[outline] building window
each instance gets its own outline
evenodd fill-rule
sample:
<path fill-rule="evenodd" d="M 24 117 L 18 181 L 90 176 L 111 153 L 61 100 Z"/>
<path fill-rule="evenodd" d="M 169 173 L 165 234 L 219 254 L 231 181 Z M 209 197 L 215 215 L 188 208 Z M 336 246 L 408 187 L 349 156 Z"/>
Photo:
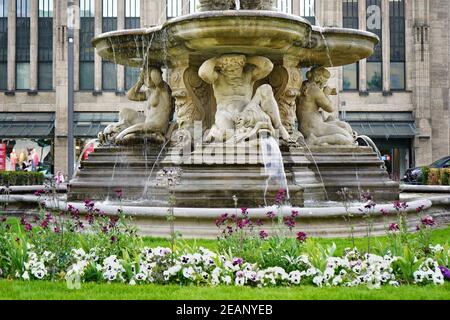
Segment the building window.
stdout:
<path fill-rule="evenodd" d="M 343 27 L 346 28 L 358 29 L 359 25 L 358 14 L 358 0 L 343 0 Z M 359 66 L 358 62 L 353 64 L 344 66 L 343 69 L 343 90 L 358 90 L 359 79 L 358 74 L 359 70 Z"/>
<path fill-rule="evenodd" d="M 38 32 L 38 90 L 51 90 L 53 87 L 53 0 L 39 0 L 39 9 Z"/>
<path fill-rule="evenodd" d="M 375 34 L 379 37 L 380 41 L 374 48 L 374 54 L 367 59 L 367 89 L 370 91 L 382 91 L 382 27 L 381 4 L 381 0 L 366 0 L 367 30 Z"/>
<path fill-rule="evenodd" d="M 126 0 L 125 17 L 125 28 L 127 29 L 131 29 L 140 28 L 140 0 Z"/>
<path fill-rule="evenodd" d="M 30 0 L 16 0 L 16 90 L 26 90 L 30 88 Z"/>
<path fill-rule="evenodd" d="M 79 90 L 94 90 L 94 58 L 95 52 L 92 46 L 91 41 L 95 33 L 94 0 L 80 0 L 80 38 L 79 61 Z"/>
<path fill-rule="evenodd" d="M 0 76 L 0 90 L 7 90 L 7 64 L 8 30 L 8 0 L 0 0 Z"/>
<path fill-rule="evenodd" d="M 389 19 L 390 26 L 390 87 L 394 90 L 405 90 L 405 23 L 404 4 L 404 0 L 389 0 L 390 20 Z"/>
<path fill-rule="evenodd" d="M 173 18 L 181 15 L 182 13 L 182 0 L 167 0 L 166 3 L 166 13 L 167 19 Z"/>
<path fill-rule="evenodd" d="M 102 9 L 103 13 L 102 26 L 102 31 L 107 32 L 117 30 L 117 0 L 103 0 L 103 5 Z M 102 64 L 102 90 L 116 90 L 117 86 L 117 70 L 115 62 L 103 61 Z"/>
<path fill-rule="evenodd" d="M 281 12 L 291 14 L 292 12 L 292 0 L 277 0 L 277 8 L 279 12 Z"/>
<path fill-rule="evenodd" d="M 125 24 L 126 29 L 139 28 L 140 24 L 140 0 L 126 0 Z M 140 70 L 139 68 L 125 67 L 125 89 L 128 90 L 138 81 Z"/>
<path fill-rule="evenodd" d="M 199 0 L 190 0 L 190 13 L 194 13 L 197 12 L 199 5 Z"/>
<path fill-rule="evenodd" d="M 300 16 L 308 20 L 312 25 L 316 25 L 315 10 L 315 0 L 297 0 L 295 1 L 300 1 Z"/>

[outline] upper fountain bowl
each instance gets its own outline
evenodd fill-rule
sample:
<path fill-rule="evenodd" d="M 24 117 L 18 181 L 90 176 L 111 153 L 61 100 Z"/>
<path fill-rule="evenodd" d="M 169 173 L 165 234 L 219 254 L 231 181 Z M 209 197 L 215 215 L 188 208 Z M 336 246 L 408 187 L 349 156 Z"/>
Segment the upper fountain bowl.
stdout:
<path fill-rule="evenodd" d="M 101 34 L 93 39 L 93 44 L 102 58 L 121 64 L 131 66 L 142 66 L 144 62 L 155 65 L 170 67 L 188 59 L 191 65 L 200 64 L 211 57 L 229 53 L 266 56 L 275 62 L 288 60 L 300 67 L 319 65 L 327 67 L 350 64 L 370 56 L 379 40 L 377 36 L 371 33 L 352 29 L 332 28 L 320 28 L 310 25 L 308 21 L 300 17 L 271 11 L 255 10 L 228 10 L 226 11 L 208 11 L 182 16 L 168 21 L 161 26 L 145 29 L 123 30 Z"/>

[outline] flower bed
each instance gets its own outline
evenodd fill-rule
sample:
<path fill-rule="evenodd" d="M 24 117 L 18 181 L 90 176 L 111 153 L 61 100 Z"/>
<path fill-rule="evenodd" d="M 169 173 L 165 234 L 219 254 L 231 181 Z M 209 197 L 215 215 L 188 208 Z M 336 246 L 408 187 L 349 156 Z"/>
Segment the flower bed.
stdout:
<path fill-rule="evenodd" d="M 407 232 L 405 214 L 408 204 L 397 202 L 392 205 L 398 211 L 396 216 L 385 218 L 396 219 L 395 223 L 386 223 L 387 241 L 378 244 L 371 237 L 371 218 L 377 206 L 370 195 L 365 194 L 365 203 L 361 209 L 366 216 L 368 232 L 366 249 L 346 248 L 342 254 L 336 254 L 336 244 L 324 246 L 302 232 L 293 233 L 293 228 L 301 218 L 295 210 L 288 216 L 282 216 L 280 212 L 268 212 L 267 215 L 274 227 L 269 235 L 261 221 L 251 221 L 245 207 L 232 214 L 225 213 L 217 219 L 216 224 L 220 231 L 215 250 L 187 246 L 178 242 L 175 236 L 171 236 L 171 248 L 161 247 L 151 248 L 144 245 L 143 239 L 137 235 L 136 229 L 129 226 L 126 218 L 119 209 L 117 216 L 107 216 L 95 207 L 92 201 L 84 202 L 88 213 L 83 218 L 77 209 L 69 206 L 68 211 L 50 212 L 41 206 L 39 216 L 19 219 L 0 218 L 0 277 L 12 279 L 66 281 L 69 286 L 77 286 L 83 282 L 117 282 L 135 285 L 147 283 L 215 286 L 216 285 L 253 286 L 257 287 L 310 285 L 319 286 L 366 286 L 370 288 L 378 288 L 382 286 L 399 286 L 403 284 L 428 284 L 441 285 L 450 277 L 449 267 L 450 245 L 431 244 L 430 234 L 435 225 L 433 218 L 428 216 L 421 217 L 415 236 L 411 237 Z M 276 197 L 281 207 L 282 192 Z"/>

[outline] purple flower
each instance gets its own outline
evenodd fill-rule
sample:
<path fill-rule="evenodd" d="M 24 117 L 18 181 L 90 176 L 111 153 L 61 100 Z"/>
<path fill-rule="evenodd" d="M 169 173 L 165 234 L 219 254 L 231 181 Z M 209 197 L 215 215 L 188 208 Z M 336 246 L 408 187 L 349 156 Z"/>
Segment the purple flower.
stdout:
<path fill-rule="evenodd" d="M 110 216 L 109 221 L 109 226 L 110 228 L 114 228 L 116 226 L 119 219 L 119 217 L 115 216 Z"/>
<path fill-rule="evenodd" d="M 244 207 L 242 207 L 241 210 L 241 214 L 244 215 L 248 215 L 248 209 Z"/>
<path fill-rule="evenodd" d="M 239 229 L 243 229 L 245 226 L 249 225 L 249 220 L 247 219 L 239 219 L 237 222 L 237 226 Z"/>
<path fill-rule="evenodd" d="M 234 265 L 232 266 L 240 265 L 244 262 L 242 258 L 233 258 L 232 264 Z"/>
<path fill-rule="evenodd" d="M 436 223 L 435 222 L 433 218 L 434 217 L 428 216 L 427 216 L 421 219 L 421 221 L 422 225 L 430 227 L 435 226 Z"/>
<path fill-rule="evenodd" d="M 389 212 L 389 211 L 385 209 L 381 209 L 380 212 L 383 216 L 388 216 Z"/>
<path fill-rule="evenodd" d="M 394 201 L 393 204 L 394 208 L 398 211 L 400 210 L 402 206 L 400 201 Z"/>
<path fill-rule="evenodd" d="M 294 218 L 298 216 L 299 214 L 300 213 L 296 210 L 292 210 L 291 217 Z"/>
<path fill-rule="evenodd" d="M 123 193 L 122 189 L 119 189 L 115 190 L 116 197 L 120 199 L 122 199 L 123 195 Z"/>
<path fill-rule="evenodd" d="M 55 234 L 56 233 L 60 233 L 61 230 L 60 229 L 58 226 L 55 226 L 53 230 Z"/>
<path fill-rule="evenodd" d="M 403 209 L 405 210 L 410 206 L 406 203 L 408 202 L 405 202 L 401 203 L 402 210 Z"/>
<path fill-rule="evenodd" d="M 24 218 L 26 217 L 21 217 L 20 222 L 21 225 L 26 225 L 27 223 L 26 219 Z"/>
<path fill-rule="evenodd" d="M 277 193 L 275 197 L 275 202 L 277 205 L 281 205 L 284 201 L 286 197 L 286 190 L 282 188 L 280 188 Z"/>
<path fill-rule="evenodd" d="M 27 223 L 26 222 L 24 229 L 25 227 L 25 231 L 30 232 L 28 231 L 32 231 L 32 227 L 31 224 Z"/>
<path fill-rule="evenodd" d="M 41 227 L 44 229 L 48 228 L 49 221 L 45 219 L 45 221 L 44 219 L 41 223 Z"/>
<path fill-rule="evenodd" d="M 220 215 L 219 218 L 216 219 L 215 223 L 217 227 L 218 227 L 224 224 L 225 222 L 228 218 L 228 213 L 223 213 L 225 214 Z"/>
<path fill-rule="evenodd" d="M 42 190 L 36 190 L 34 193 L 35 196 L 40 197 L 43 193 L 44 195 L 45 191 L 41 189 Z"/>
<path fill-rule="evenodd" d="M 416 208 L 416 213 L 419 213 L 423 211 L 425 206 L 423 205 L 420 206 Z"/>
<path fill-rule="evenodd" d="M 262 220 L 261 219 L 257 219 L 255 223 L 257 226 L 262 226 L 264 224 Z"/>
<path fill-rule="evenodd" d="M 115 243 L 117 240 L 116 236 L 111 236 L 111 238 L 110 239 L 112 243 Z"/>
<path fill-rule="evenodd" d="M 450 270 L 447 268 L 443 266 L 439 266 L 439 268 L 441 272 L 444 277 L 444 279 L 450 280 Z"/>
<path fill-rule="evenodd" d="M 294 228 L 296 223 L 294 218 L 293 218 L 289 216 L 290 217 L 284 217 L 283 220 L 285 225 L 286 225 L 291 231 L 293 227 Z"/>
<path fill-rule="evenodd" d="M 390 231 L 394 232 L 400 230 L 399 225 L 396 223 L 392 223 L 389 225 L 389 229 L 388 227 L 389 231 Z"/>
<path fill-rule="evenodd" d="M 85 202 L 84 203 L 87 210 L 92 210 L 94 206 L 94 202 L 92 200 L 88 199 L 87 199 L 83 201 Z"/>
<path fill-rule="evenodd" d="M 373 202 L 373 197 L 371 193 L 369 192 L 363 192 L 361 195 L 361 199 L 366 202 Z"/>
<path fill-rule="evenodd" d="M 364 206 L 365 209 L 370 209 L 375 208 L 376 204 L 373 200 L 369 200 Z"/>
<path fill-rule="evenodd" d="M 274 219 L 276 217 L 276 213 L 272 212 L 274 211 L 270 211 L 265 214 L 269 217 L 267 218 Z"/>
<path fill-rule="evenodd" d="M 260 239 L 264 240 L 265 239 L 268 237 L 268 233 L 265 231 L 263 230 L 259 232 Z"/>
<path fill-rule="evenodd" d="M 301 243 L 306 241 L 307 237 L 306 233 L 302 232 L 298 232 L 296 235 L 296 239 L 300 242 L 301 242 Z"/>

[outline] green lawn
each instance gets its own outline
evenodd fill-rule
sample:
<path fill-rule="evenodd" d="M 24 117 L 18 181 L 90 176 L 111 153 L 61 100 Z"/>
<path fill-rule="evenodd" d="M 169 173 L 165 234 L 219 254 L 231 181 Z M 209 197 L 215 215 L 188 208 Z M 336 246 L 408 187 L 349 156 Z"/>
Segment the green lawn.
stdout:
<path fill-rule="evenodd" d="M 203 287 L 168 285 L 151 285 L 131 286 L 119 284 L 96 284 L 90 283 L 82 285 L 80 290 L 69 290 L 64 283 L 56 283 L 32 281 L 32 282 L 1 280 L 0 285 L 0 299 L 25 299 L 29 300 L 36 299 L 56 299 L 105 300 L 112 299 L 116 300 L 127 299 L 138 300 L 142 299 L 163 300 L 234 300 L 238 299 L 251 300 L 356 300 L 450 300 L 450 282 L 441 287 L 431 286 L 418 287 L 418 286 L 387 287 L 377 290 L 371 290 L 364 287 L 356 288 L 318 288 L 310 286 L 274 288 L 222 287 Z"/>
<path fill-rule="evenodd" d="M 64 282 L 51 282 L 35 281 L 27 282 L 19 280 L 0 280 L 0 299 L 119 299 L 151 299 L 164 300 L 171 299 L 175 300 L 180 299 L 210 299 L 215 300 L 238 299 L 253 299 L 257 300 L 272 299 L 281 299 L 285 300 L 296 299 L 314 300 L 318 299 L 329 300 L 365 300 L 390 299 L 399 300 L 403 299 L 412 300 L 450 300 L 450 283 L 446 282 L 444 286 L 402 286 L 398 288 L 390 287 L 384 287 L 378 290 L 371 290 L 365 287 L 353 288 L 318 288 L 311 286 L 289 287 L 278 288 L 218 287 L 203 287 L 168 285 L 145 285 L 131 286 L 123 284 L 101 284 L 87 283 L 82 285 L 80 290 L 69 290 Z M 450 227 L 434 231 L 432 235 L 432 243 L 446 243 L 450 237 Z M 351 246 L 351 241 L 347 239 L 317 239 L 323 244 L 336 243 L 338 252 L 342 252 L 345 247 Z M 145 237 L 144 241 L 147 246 L 169 246 L 168 239 Z M 196 245 L 214 249 L 216 242 L 212 240 L 186 240 L 185 243 L 191 246 Z M 356 246 L 364 250 L 367 244 L 365 238 L 356 239 Z M 385 242 L 385 237 L 378 237 L 376 241 Z"/>

